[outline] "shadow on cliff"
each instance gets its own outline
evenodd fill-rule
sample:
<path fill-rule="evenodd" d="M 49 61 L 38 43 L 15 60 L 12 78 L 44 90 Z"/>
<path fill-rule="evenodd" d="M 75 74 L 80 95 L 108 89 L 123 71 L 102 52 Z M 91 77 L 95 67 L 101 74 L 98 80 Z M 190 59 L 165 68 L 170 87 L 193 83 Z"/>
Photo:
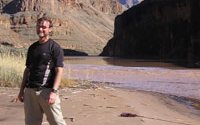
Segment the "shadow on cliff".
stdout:
<path fill-rule="evenodd" d="M 63 49 L 64 53 L 64 56 L 88 56 L 88 54 L 84 52 L 74 50 L 68 49 Z"/>
<path fill-rule="evenodd" d="M 3 9 L 3 13 L 14 14 L 20 11 L 20 9 L 19 0 L 14 0 L 12 1 L 6 5 Z"/>
<path fill-rule="evenodd" d="M 136 6 L 134 6 L 115 18 L 114 29 L 114 35 L 112 39 L 110 39 L 100 55 L 101 56 L 117 57 L 124 58 L 145 60 L 147 61 L 151 60 L 155 60 L 156 62 L 171 63 L 178 66 L 189 67 L 194 68 L 198 68 L 200 63 L 200 29 L 200 17 L 198 13 L 200 6 L 200 1 L 196 0 L 169 0 L 161 1 L 147 0 Z"/>

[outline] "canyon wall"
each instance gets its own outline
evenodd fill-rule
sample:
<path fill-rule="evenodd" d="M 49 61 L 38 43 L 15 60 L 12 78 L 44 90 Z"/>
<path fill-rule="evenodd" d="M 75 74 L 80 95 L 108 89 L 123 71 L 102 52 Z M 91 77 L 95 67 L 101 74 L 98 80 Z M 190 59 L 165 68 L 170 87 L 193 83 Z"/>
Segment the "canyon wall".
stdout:
<path fill-rule="evenodd" d="M 104 50 L 100 55 L 109 56 L 122 57 L 140 59 L 147 59 L 170 60 L 174 60 L 187 63 L 194 63 L 199 60 L 200 56 L 200 16 L 198 12 L 200 8 L 200 0 L 146 0 L 141 3 L 131 8 L 115 18 L 114 37 L 110 39 L 106 46 L 105 45 Z"/>

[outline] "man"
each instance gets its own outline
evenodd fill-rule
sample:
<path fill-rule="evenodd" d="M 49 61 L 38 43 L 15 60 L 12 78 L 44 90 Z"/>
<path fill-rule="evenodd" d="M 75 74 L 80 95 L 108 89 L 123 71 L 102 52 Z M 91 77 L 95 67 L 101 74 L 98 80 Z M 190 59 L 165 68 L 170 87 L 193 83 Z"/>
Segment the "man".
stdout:
<path fill-rule="evenodd" d="M 24 71 L 23 78 L 21 86 L 20 91 L 16 100 L 16 101 L 20 100 L 18 101 L 24 102 L 25 120 L 26 125 L 42 125 L 43 114 L 45 113 L 47 117 L 48 122 L 52 125 L 66 125 L 61 111 L 60 100 L 58 93 L 58 90 L 63 72 L 63 51 L 58 44 L 48 37 L 52 29 L 52 21 L 46 17 L 43 17 L 37 20 L 37 33 L 39 37 L 39 40 L 31 45 L 28 50 L 27 58 L 26 63 L 26 67 Z"/>

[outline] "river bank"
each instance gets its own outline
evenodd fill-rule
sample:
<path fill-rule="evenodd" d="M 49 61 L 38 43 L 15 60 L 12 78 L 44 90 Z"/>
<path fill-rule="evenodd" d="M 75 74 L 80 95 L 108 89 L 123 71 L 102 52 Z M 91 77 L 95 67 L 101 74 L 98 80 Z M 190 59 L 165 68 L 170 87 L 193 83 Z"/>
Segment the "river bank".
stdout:
<path fill-rule="evenodd" d="M 89 89 L 75 88 L 65 88 L 60 90 L 60 94 L 62 103 L 63 114 L 66 121 L 69 125 L 132 125 L 199 125 L 200 121 L 200 116 L 196 113 L 191 110 L 184 105 L 175 101 L 167 96 L 156 93 L 140 91 L 136 90 L 130 90 L 115 88 L 104 86 L 97 86 Z M 8 125 L 17 124 L 24 125 L 23 103 L 12 103 L 11 101 L 18 93 L 19 89 L 11 88 L 0 88 L 0 97 L 2 101 L 0 101 L 0 125 Z M 44 118 L 43 124 L 49 125 L 48 124 Z"/>

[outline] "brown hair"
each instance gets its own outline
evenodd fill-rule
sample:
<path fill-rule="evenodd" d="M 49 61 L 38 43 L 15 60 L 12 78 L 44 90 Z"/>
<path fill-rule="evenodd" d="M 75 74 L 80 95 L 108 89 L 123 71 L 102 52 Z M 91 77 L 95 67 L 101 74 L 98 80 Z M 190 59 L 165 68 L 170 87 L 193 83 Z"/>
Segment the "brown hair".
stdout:
<path fill-rule="evenodd" d="M 45 17 L 42 17 L 37 20 L 37 24 L 39 24 L 44 21 L 47 21 L 51 24 L 49 26 L 50 28 L 54 26 L 53 25 L 52 21 L 49 17 L 43 16 Z"/>

